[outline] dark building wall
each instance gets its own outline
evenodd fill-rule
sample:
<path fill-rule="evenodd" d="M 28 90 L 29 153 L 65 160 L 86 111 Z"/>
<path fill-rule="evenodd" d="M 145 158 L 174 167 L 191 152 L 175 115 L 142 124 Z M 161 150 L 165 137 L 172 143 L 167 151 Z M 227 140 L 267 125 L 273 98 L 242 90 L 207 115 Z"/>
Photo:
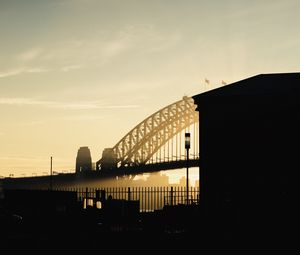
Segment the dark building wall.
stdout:
<path fill-rule="evenodd" d="M 76 173 L 90 171 L 92 170 L 92 161 L 90 151 L 88 147 L 80 147 L 77 154 L 76 161 Z"/>
<path fill-rule="evenodd" d="M 198 106 L 200 117 L 200 136 L 201 194 L 201 201 L 207 222 L 207 230 L 212 238 L 228 238 L 234 240 L 245 239 L 261 241 L 274 238 L 279 240 L 292 238 L 291 229 L 297 219 L 296 212 L 298 189 L 298 185 L 295 181 L 298 175 L 299 163 L 298 156 L 300 111 L 299 107 L 300 89 L 300 74 L 272 74 L 256 76 L 216 90 L 195 96 L 195 102 Z"/>

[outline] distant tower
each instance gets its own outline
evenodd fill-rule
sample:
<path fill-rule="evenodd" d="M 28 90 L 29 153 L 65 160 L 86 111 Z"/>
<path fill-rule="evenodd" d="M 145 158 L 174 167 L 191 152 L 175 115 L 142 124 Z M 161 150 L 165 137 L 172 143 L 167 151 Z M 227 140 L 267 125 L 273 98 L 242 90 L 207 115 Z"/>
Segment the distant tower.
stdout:
<path fill-rule="evenodd" d="M 91 155 L 90 151 L 88 147 L 80 147 L 77 154 L 76 161 L 76 173 L 83 172 L 91 171 L 92 169 L 92 162 Z"/>
<path fill-rule="evenodd" d="M 96 170 L 112 169 L 117 168 L 117 155 L 113 150 L 112 148 L 105 148 L 102 153 L 102 157 L 96 164 Z"/>

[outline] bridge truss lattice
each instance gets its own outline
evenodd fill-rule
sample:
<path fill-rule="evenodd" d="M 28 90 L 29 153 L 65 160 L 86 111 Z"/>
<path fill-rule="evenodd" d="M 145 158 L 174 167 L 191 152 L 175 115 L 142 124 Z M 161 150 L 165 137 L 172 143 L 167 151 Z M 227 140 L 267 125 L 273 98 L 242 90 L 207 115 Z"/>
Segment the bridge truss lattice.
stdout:
<path fill-rule="evenodd" d="M 155 163 L 180 160 L 184 158 L 184 132 L 191 132 L 194 138 L 191 147 L 191 153 L 190 155 L 196 159 L 199 153 L 198 146 L 198 139 L 199 117 L 194 100 L 190 97 L 184 96 L 183 99 L 171 104 L 156 112 L 137 125 L 129 132 L 112 148 L 114 155 L 116 155 L 116 163 L 118 167 L 129 166 L 134 166 Z M 101 165 L 101 160 L 99 162 Z"/>

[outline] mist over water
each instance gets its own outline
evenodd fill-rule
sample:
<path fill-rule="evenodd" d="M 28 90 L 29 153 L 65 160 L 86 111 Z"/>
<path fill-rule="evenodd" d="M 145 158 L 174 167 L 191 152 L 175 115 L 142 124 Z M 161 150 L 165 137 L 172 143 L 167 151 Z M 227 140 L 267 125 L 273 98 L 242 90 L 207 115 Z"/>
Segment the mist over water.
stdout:
<path fill-rule="evenodd" d="M 149 187 L 172 186 L 182 186 L 182 187 L 186 186 L 186 169 L 176 169 L 170 170 L 162 171 L 154 173 L 146 173 L 137 175 L 127 176 L 118 176 L 113 178 L 109 178 L 101 180 L 82 182 L 79 186 L 86 187 L 95 187 L 95 188 L 99 187 L 103 188 L 110 187 L 118 188 L 119 187 Z M 199 168 L 195 167 L 189 169 L 189 185 L 198 187 L 199 183 Z"/>

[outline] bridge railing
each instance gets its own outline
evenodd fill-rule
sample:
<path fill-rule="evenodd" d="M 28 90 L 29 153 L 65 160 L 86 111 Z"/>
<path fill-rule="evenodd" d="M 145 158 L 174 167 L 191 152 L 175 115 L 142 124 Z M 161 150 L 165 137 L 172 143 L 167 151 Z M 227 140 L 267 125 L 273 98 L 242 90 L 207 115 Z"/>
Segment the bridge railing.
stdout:
<path fill-rule="evenodd" d="M 126 200 L 134 200 L 139 201 L 140 212 L 149 212 L 157 210 L 161 210 L 166 205 L 172 205 L 187 204 L 186 189 L 185 187 L 177 186 L 168 186 L 164 187 L 113 187 L 85 188 L 82 187 L 78 188 L 64 188 L 59 190 L 77 191 L 78 202 L 81 202 L 85 209 L 88 206 L 96 206 L 97 202 L 109 199 Z M 188 204 L 199 204 L 199 187 L 189 187 L 189 193 Z"/>

